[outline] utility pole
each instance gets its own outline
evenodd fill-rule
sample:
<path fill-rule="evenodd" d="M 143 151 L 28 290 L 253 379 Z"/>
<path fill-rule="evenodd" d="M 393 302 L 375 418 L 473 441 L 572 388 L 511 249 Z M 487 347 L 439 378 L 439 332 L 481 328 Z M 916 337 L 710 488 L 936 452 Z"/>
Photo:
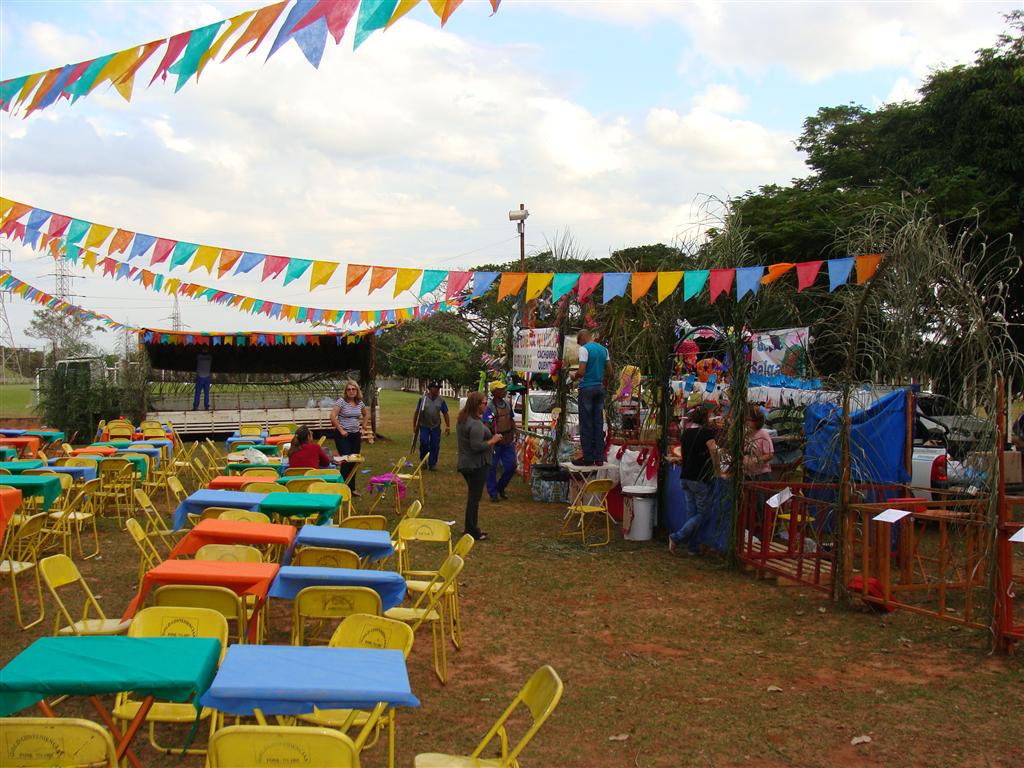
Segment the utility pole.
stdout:
<path fill-rule="evenodd" d="M 182 330 L 183 326 L 181 319 L 181 315 L 178 295 L 176 293 L 173 298 L 173 305 L 171 318 L 172 330 L 178 331 Z"/>

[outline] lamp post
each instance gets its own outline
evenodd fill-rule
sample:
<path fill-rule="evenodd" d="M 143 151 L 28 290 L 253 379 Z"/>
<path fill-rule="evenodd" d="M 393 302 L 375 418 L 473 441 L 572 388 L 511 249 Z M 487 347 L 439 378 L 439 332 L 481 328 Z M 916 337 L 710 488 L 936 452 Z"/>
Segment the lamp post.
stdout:
<path fill-rule="evenodd" d="M 520 270 L 525 272 L 525 222 L 529 215 L 524 203 L 521 203 L 518 210 L 509 210 L 509 220 L 516 222 L 520 241 Z M 523 430 L 529 430 L 529 384 L 530 372 L 524 372 L 523 413 Z M 520 324 L 520 328 L 525 328 L 527 321 L 527 311 L 526 302 L 524 301 Z M 524 456 L 524 469 L 523 474 L 524 482 L 529 481 L 529 464 Z M 513 353 L 510 349 L 509 360 L 511 365 L 513 358 Z M 513 331 L 513 350 L 515 341 L 515 335 Z"/>
<path fill-rule="evenodd" d="M 520 241 L 520 267 L 523 268 L 525 263 L 525 221 L 528 217 L 529 213 L 525 206 L 525 204 L 521 203 L 518 210 L 513 210 L 509 211 L 509 220 L 517 223 L 517 229 Z"/>

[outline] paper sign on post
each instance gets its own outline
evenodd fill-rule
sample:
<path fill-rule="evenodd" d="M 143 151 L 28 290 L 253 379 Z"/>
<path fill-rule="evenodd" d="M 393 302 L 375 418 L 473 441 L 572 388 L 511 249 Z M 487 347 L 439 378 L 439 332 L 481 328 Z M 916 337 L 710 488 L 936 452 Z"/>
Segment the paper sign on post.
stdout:
<path fill-rule="evenodd" d="M 1011 536 L 1009 540 L 1011 542 L 1024 544 L 1024 526 L 1016 531 L 1016 533 Z"/>
<path fill-rule="evenodd" d="M 890 508 L 879 514 L 872 519 L 875 521 L 893 523 L 897 522 L 908 516 L 912 515 L 911 511 Z"/>
<path fill-rule="evenodd" d="M 792 498 L 793 494 L 790 488 L 787 487 L 767 500 L 767 505 L 773 508 L 778 508 L 787 501 Z"/>

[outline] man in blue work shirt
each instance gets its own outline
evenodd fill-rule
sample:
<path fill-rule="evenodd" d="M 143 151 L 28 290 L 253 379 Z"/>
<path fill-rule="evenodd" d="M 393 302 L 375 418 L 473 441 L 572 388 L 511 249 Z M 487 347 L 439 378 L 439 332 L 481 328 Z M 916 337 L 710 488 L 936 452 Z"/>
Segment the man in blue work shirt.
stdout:
<path fill-rule="evenodd" d="M 445 425 L 445 435 L 450 434 L 450 425 L 448 407 L 445 400 L 440 394 L 440 381 L 431 381 L 428 385 L 427 394 L 423 395 L 417 405 L 414 415 L 414 430 L 418 429 L 419 438 L 420 460 L 429 455 L 428 467 L 431 471 L 435 470 L 439 455 L 441 436 L 441 421 L 443 417 Z"/>
<path fill-rule="evenodd" d="M 197 363 L 193 405 L 192 410 L 197 410 L 199 406 L 201 393 L 203 396 L 205 410 L 209 410 L 210 406 L 210 393 L 212 362 L 212 354 L 207 350 L 203 350 L 198 353 L 196 359 Z"/>
<path fill-rule="evenodd" d="M 603 414 L 605 390 L 604 386 L 609 355 L 605 347 L 593 340 L 592 332 L 585 329 L 578 332 L 577 339 L 580 346 L 579 353 L 579 366 L 573 377 L 579 382 L 579 394 L 578 398 L 580 435 L 583 458 L 578 464 L 582 466 L 600 465 L 604 463 L 604 435 Z"/>
<path fill-rule="evenodd" d="M 495 381 L 490 384 L 491 399 L 484 413 L 484 423 L 489 424 L 493 435 L 501 435 L 501 441 L 493 446 L 493 456 L 487 475 L 487 489 L 492 503 L 507 498 L 505 490 L 515 473 L 517 465 L 515 443 L 516 428 L 512 407 L 506 398 L 507 389 L 504 381 Z M 502 475 L 498 478 L 497 469 L 502 466 Z"/>

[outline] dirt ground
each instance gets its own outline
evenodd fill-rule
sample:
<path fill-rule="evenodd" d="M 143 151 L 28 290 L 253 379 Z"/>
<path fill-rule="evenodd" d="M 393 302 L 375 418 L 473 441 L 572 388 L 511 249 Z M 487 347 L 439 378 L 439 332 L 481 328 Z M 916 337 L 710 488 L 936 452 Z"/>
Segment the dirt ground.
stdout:
<path fill-rule="evenodd" d="M 415 754 L 426 751 L 470 752 L 533 669 L 551 663 L 566 684 L 562 703 L 523 754 L 523 766 L 625 767 L 674 766 L 909 766 L 1024 766 L 1024 661 L 989 655 L 985 635 L 907 614 L 879 616 L 863 610 L 838 608 L 816 592 L 735 573 L 714 557 L 670 556 L 663 537 L 648 543 L 624 542 L 617 531 L 609 547 L 585 550 L 576 542 L 558 537 L 563 506 L 533 502 L 525 485 L 515 480 L 509 501 L 493 504 L 484 499 L 480 521 L 492 538 L 473 549 L 461 580 L 464 648 L 450 654 L 450 682 L 442 687 L 432 674 L 430 637 L 418 636 L 409 663 L 413 690 L 423 706 L 398 712 L 398 766 L 411 766 Z M 133 595 L 139 559 L 128 535 L 109 520 L 102 521 L 103 557 L 79 564 L 109 614 L 118 616 Z M 440 470 L 427 476 L 425 515 L 457 521 L 452 530 L 460 533 L 465 486 L 454 470 L 455 436 L 444 438 Z M 382 416 L 381 431 L 393 439 L 365 449 L 369 465 L 379 472 L 407 451 L 414 396 L 390 396 Z M 5 662 L 51 627 L 50 620 L 24 633 L 16 629 L 7 582 L 0 603 L 0 661 Z M 272 642 L 287 642 L 291 604 L 277 599 L 272 606 Z M 164 757 L 146 747 L 140 751 L 146 765 L 202 765 L 201 758 Z M 363 766 L 385 765 L 387 751 L 380 745 L 364 754 Z M 60 710 L 66 714 L 86 711 L 70 699 Z"/>

